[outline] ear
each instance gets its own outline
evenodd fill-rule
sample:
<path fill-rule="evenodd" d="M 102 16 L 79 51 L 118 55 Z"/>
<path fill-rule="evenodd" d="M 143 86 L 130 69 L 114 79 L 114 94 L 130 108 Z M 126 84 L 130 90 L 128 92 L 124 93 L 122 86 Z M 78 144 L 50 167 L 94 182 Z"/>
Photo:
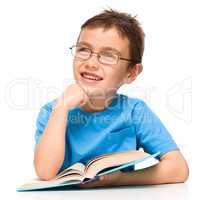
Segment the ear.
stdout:
<path fill-rule="evenodd" d="M 128 68 L 127 74 L 125 78 L 125 83 L 129 84 L 129 83 L 133 82 L 142 71 L 143 69 L 143 67 L 141 63 L 136 64 L 135 66 L 131 67 Z"/>

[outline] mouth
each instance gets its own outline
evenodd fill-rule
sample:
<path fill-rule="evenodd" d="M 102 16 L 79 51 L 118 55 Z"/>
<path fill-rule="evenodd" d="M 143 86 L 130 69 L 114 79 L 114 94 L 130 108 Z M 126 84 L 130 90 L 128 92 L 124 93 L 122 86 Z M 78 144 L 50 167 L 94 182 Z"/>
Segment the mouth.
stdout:
<path fill-rule="evenodd" d="M 98 82 L 103 80 L 104 79 L 100 76 L 92 73 L 87 72 L 83 72 L 81 73 L 80 73 L 82 80 L 86 81 L 84 82 L 93 83 L 98 83 Z"/>

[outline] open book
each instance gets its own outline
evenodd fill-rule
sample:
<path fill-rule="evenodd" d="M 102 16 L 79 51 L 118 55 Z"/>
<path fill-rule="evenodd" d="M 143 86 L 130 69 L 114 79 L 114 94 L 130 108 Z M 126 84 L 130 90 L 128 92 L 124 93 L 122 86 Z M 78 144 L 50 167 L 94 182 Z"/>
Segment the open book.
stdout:
<path fill-rule="evenodd" d="M 64 170 L 55 177 L 48 181 L 38 180 L 34 180 L 21 186 L 17 188 L 17 191 L 27 191 L 38 190 L 63 186 L 70 186 L 77 185 L 83 182 L 89 181 L 99 176 L 116 172 L 122 169 L 130 167 L 136 168 L 134 167 L 139 164 L 143 167 L 140 168 L 146 168 L 148 165 L 143 166 L 143 163 L 147 163 L 147 161 L 155 160 L 155 162 L 152 162 L 148 167 L 159 163 L 154 158 L 159 155 L 159 152 L 152 155 L 142 151 L 129 151 L 127 152 L 122 152 L 102 155 L 96 157 L 88 162 L 86 166 L 81 163 L 76 163 Z"/>

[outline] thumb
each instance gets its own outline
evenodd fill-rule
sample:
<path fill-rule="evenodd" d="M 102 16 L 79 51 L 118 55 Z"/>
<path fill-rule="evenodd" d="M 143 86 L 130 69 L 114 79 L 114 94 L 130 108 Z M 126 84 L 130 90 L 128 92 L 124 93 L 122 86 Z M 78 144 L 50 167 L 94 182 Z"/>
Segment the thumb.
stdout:
<path fill-rule="evenodd" d="M 83 95 L 83 99 L 81 101 L 79 106 L 83 106 L 84 105 L 88 102 L 89 98 L 87 95 L 87 94 L 84 93 Z"/>

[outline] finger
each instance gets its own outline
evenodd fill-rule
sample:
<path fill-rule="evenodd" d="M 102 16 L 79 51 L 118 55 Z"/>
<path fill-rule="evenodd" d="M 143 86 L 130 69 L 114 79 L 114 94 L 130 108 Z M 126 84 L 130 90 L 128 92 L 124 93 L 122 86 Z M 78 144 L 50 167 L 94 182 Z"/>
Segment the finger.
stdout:
<path fill-rule="evenodd" d="M 80 188 L 92 188 L 96 187 L 100 185 L 100 181 L 99 177 L 97 177 L 89 181 L 84 182 L 79 185 Z"/>
<path fill-rule="evenodd" d="M 106 175 L 101 176 L 100 178 L 100 182 L 104 185 L 110 185 L 108 186 L 115 184 L 120 178 L 121 173 L 117 172 L 119 173 L 113 173 Z"/>
<path fill-rule="evenodd" d="M 88 96 L 88 90 L 82 85 L 80 81 L 77 82 L 77 83 L 79 87 L 83 90 L 86 95 Z"/>
<path fill-rule="evenodd" d="M 109 179 L 110 181 L 109 177 L 111 176 L 107 175 L 106 175 L 99 177 L 99 179 L 100 180 L 91 182 L 83 184 L 82 183 L 82 188 L 96 188 L 108 186 L 110 182 Z"/>

